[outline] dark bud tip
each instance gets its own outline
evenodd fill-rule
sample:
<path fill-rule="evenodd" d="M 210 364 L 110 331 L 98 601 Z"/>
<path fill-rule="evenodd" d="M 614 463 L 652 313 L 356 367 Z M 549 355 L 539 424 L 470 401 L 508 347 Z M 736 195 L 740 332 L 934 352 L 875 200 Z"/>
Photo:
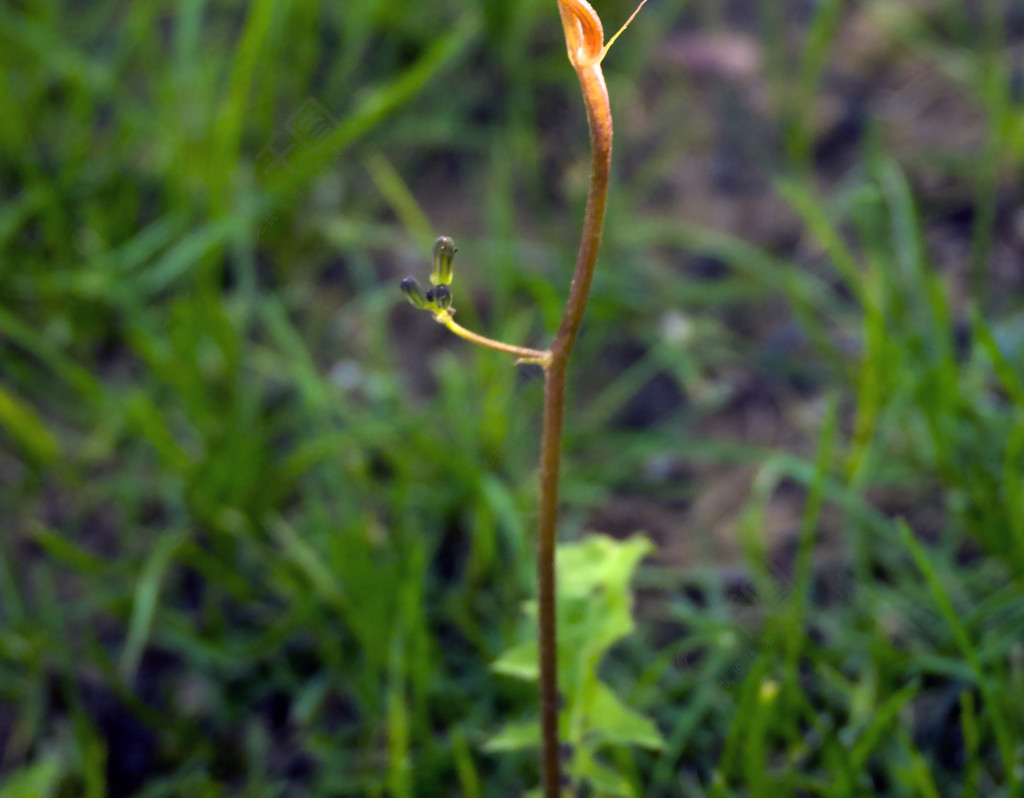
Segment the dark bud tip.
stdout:
<path fill-rule="evenodd" d="M 453 278 L 453 269 L 454 257 L 457 250 L 452 239 L 446 236 L 441 236 L 435 242 L 433 250 L 433 263 L 431 275 L 431 281 L 436 285 L 450 285 Z"/>
<path fill-rule="evenodd" d="M 446 310 L 451 307 L 452 297 L 451 292 L 447 285 L 441 284 L 433 287 L 433 301 L 440 310 Z M 428 297 L 430 295 L 428 291 Z"/>
<path fill-rule="evenodd" d="M 431 303 L 424 295 L 420 285 L 416 279 L 410 276 L 403 278 L 400 284 L 401 290 L 411 304 L 418 309 L 429 309 Z"/>

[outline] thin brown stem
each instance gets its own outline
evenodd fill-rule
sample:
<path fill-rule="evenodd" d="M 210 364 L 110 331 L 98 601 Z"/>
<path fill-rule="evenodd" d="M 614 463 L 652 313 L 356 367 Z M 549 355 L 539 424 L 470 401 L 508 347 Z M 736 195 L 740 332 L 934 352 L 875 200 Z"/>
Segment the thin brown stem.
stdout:
<path fill-rule="evenodd" d="M 541 712 L 543 793 L 546 798 L 560 798 L 563 792 L 558 724 L 561 699 L 558 689 L 558 667 L 556 596 L 556 553 L 559 477 L 568 362 L 582 324 L 602 235 L 609 186 L 612 145 L 612 121 L 607 90 L 600 65 L 610 46 L 636 15 L 635 11 L 621 30 L 605 45 L 602 22 L 586 0 L 558 0 L 569 59 L 578 74 L 588 119 L 591 151 L 591 174 L 581 241 L 566 308 L 550 350 L 536 350 L 514 346 L 473 333 L 457 324 L 448 308 L 441 310 L 429 293 L 423 296 L 416 282 L 409 277 L 401 286 L 414 306 L 435 311 L 435 319 L 460 337 L 492 349 L 517 356 L 521 362 L 539 363 L 545 370 L 544 410 L 540 460 L 540 489 L 537 561 L 538 585 L 538 635 Z M 451 247 L 451 239 L 439 239 L 438 244 Z"/>
<path fill-rule="evenodd" d="M 550 351 L 551 355 L 546 371 L 540 465 L 540 492 L 537 553 L 538 599 L 543 791 L 545 798 L 559 798 L 562 792 L 558 720 L 560 704 L 557 673 L 556 576 L 555 560 L 560 460 L 568 361 L 580 329 L 588 297 L 602 233 L 608 194 L 612 148 L 612 122 L 608 97 L 599 62 L 605 53 L 600 20 L 584 0 L 558 0 L 570 59 L 578 74 L 588 117 L 591 151 L 591 176 L 581 242 L 566 309 Z"/>
<path fill-rule="evenodd" d="M 540 464 L 540 490 L 537 555 L 538 597 L 538 629 L 542 746 L 542 767 L 545 798 L 558 798 L 561 792 L 561 777 L 558 720 L 560 705 L 557 674 L 556 581 L 555 561 L 558 491 L 565 385 L 565 367 L 563 363 L 548 366 L 545 376 L 544 406 Z"/>

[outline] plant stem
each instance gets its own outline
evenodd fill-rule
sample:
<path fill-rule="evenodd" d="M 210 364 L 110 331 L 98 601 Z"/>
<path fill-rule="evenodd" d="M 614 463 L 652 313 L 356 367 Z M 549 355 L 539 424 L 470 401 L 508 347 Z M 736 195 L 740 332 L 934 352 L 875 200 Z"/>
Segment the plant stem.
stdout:
<path fill-rule="evenodd" d="M 559 0 L 570 58 L 578 74 L 588 117 L 591 151 L 591 174 L 581 242 L 568 301 L 560 326 L 550 350 L 550 360 L 545 371 L 544 409 L 540 461 L 540 489 L 537 560 L 538 588 L 538 630 L 541 714 L 543 788 L 545 798 L 559 798 L 562 792 L 558 720 L 560 700 L 557 677 L 556 582 L 555 560 L 560 458 L 568 361 L 577 337 L 587 302 L 602 233 L 608 193 L 612 146 L 612 122 L 607 91 L 600 67 L 603 50 L 596 52 L 586 42 L 595 24 L 599 35 L 600 22 L 588 4 Z"/>
<path fill-rule="evenodd" d="M 565 386 L 565 363 L 556 366 L 550 364 L 545 373 L 544 407 L 540 463 L 540 490 L 537 555 L 538 597 L 538 626 L 540 706 L 542 741 L 542 767 L 545 798 L 558 798 L 561 790 L 558 720 L 559 703 L 557 672 L 556 589 L 555 559 L 560 456 Z"/>
<path fill-rule="evenodd" d="M 519 363 L 534 363 L 546 367 L 552 357 L 550 351 L 533 349 L 511 345 L 475 333 L 456 323 L 449 312 L 443 312 L 436 315 L 435 320 L 457 336 L 476 344 L 498 351 L 517 356 Z"/>
<path fill-rule="evenodd" d="M 609 186 L 612 145 L 612 121 L 608 95 L 600 64 L 608 49 L 647 1 L 643 0 L 621 29 L 605 44 L 601 20 L 586 0 L 557 0 L 570 62 L 578 74 L 588 119 L 591 153 L 591 173 L 581 243 L 566 306 L 558 331 L 549 350 L 536 350 L 515 346 L 481 336 L 456 324 L 448 307 L 441 309 L 423 296 L 414 280 L 403 281 L 402 289 L 416 307 L 435 310 L 435 319 L 460 337 L 483 346 L 517 356 L 520 362 L 539 363 L 545 370 L 544 408 L 540 460 L 540 488 L 537 560 L 538 588 L 538 632 L 543 791 L 545 798 L 560 798 L 562 790 L 558 720 L 561 701 L 558 689 L 558 668 L 556 594 L 556 552 L 559 475 L 568 362 L 582 323 L 602 235 Z"/>

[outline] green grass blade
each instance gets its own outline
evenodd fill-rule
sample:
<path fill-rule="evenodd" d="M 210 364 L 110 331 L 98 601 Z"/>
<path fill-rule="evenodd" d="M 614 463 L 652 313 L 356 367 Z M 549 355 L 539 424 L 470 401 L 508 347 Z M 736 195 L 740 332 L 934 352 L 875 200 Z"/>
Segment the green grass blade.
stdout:
<path fill-rule="evenodd" d="M 145 564 L 136 586 L 128 632 L 118 665 L 119 674 L 124 681 L 130 683 L 134 678 L 152 630 L 162 584 L 167 571 L 181 546 L 188 540 L 185 532 L 179 532 L 164 535 L 157 543 Z"/>
<path fill-rule="evenodd" d="M 1021 780 L 1010 723 L 1004 713 L 1006 708 L 1005 702 L 995 692 L 982 664 L 977 651 L 934 566 L 921 545 L 905 522 L 900 521 L 898 525 L 903 543 L 910 552 L 915 564 L 924 576 L 929 587 L 934 601 L 951 632 L 961 653 L 969 664 L 976 684 L 982 693 L 1003 763 L 1004 776 L 1011 795 L 1019 795 L 1021 788 Z"/>

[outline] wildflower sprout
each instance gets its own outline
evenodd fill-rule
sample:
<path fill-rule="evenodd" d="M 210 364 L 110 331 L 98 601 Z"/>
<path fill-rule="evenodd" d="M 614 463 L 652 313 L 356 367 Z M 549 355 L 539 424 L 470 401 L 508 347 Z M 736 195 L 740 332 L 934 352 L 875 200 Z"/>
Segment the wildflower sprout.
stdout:
<path fill-rule="evenodd" d="M 441 236 L 435 242 L 433 249 L 433 265 L 430 277 L 432 283 L 436 286 L 448 286 L 452 283 L 454 257 L 457 251 L 452 238 L 445 236 Z"/>
<path fill-rule="evenodd" d="M 452 307 L 452 295 L 450 287 L 453 276 L 453 266 L 454 256 L 457 250 L 452 239 L 446 236 L 441 236 L 436 241 L 433 248 L 433 264 L 430 276 L 432 287 L 424 292 L 415 277 L 406 277 L 400 282 L 401 289 L 411 304 L 416 308 L 433 312 L 438 321 L 445 323 L 455 311 Z"/>

